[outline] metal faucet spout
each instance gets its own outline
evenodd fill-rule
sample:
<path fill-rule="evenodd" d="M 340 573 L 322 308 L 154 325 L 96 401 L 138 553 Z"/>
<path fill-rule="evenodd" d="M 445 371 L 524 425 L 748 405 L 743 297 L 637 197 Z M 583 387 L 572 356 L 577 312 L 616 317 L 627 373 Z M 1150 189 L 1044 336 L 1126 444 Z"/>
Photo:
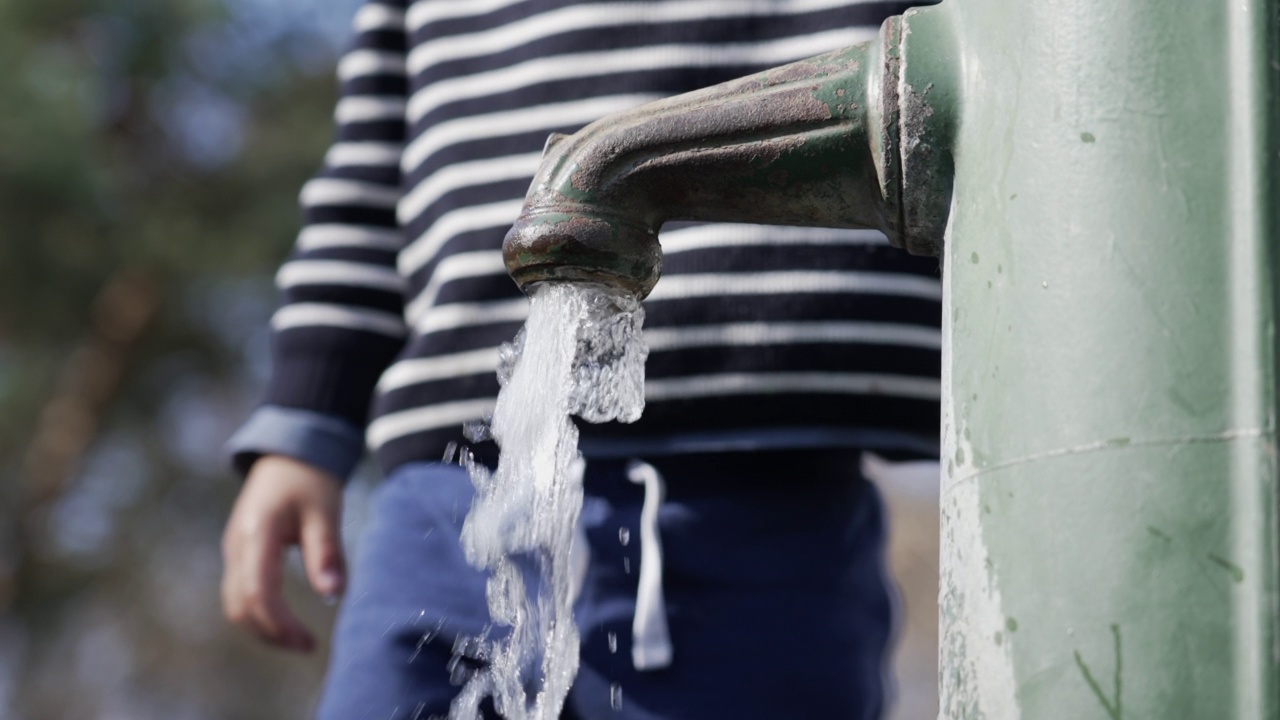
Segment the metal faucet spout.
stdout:
<path fill-rule="evenodd" d="M 901 18 L 887 20 L 877 40 L 609 116 L 570 136 L 552 135 L 522 212 L 504 241 L 504 257 L 509 273 L 522 288 L 543 280 L 594 282 L 620 287 L 643 299 L 659 279 L 662 261 L 657 231 L 669 220 L 711 221 L 844 228 L 878 228 L 912 251 L 936 252 L 942 237 L 911 238 L 901 208 L 903 162 L 899 147 L 899 54 Z"/>

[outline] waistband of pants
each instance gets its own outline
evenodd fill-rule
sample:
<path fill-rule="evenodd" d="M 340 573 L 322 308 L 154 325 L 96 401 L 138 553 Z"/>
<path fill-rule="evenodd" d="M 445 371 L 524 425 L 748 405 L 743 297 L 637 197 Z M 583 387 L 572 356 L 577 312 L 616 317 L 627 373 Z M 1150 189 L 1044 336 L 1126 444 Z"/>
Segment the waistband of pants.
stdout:
<path fill-rule="evenodd" d="M 861 451 L 849 449 L 828 450 L 781 450 L 677 455 L 628 459 L 587 460 L 583 483 L 588 494 L 605 496 L 618 495 L 629 496 L 636 491 L 631 485 L 616 480 L 627 476 L 628 466 L 635 460 L 640 460 L 654 467 L 663 477 L 667 499 L 674 500 L 722 495 L 726 493 L 767 493 L 815 486 L 864 482 L 860 471 Z"/>

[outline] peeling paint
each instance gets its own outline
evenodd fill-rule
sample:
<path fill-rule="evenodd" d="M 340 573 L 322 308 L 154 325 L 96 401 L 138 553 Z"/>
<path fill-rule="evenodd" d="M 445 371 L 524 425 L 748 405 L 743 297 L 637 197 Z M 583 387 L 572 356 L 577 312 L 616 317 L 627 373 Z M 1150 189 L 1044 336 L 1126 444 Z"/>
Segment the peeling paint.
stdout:
<path fill-rule="evenodd" d="M 943 400 L 943 455 L 956 458 L 944 471 L 940 498 L 942 522 L 940 570 L 940 718 L 947 720 L 1020 720 L 1022 714 L 1017 694 L 1011 647 L 1016 640 L 1017 621 L 1004 613 L 998 581 L 1000 570 L 992 560 L 982 530 L 983 503 L 979 483 L 956 481 L 978 471 L 974 464 L 975 448 L 959 427 L 964 418 L 958 399 L 952 396 Z M 953 321 L 947 321 L 943 329 L 943 387 L 951 387 Z M 944 263 L 944 318 L 952 318 L 952 263 Z"/>

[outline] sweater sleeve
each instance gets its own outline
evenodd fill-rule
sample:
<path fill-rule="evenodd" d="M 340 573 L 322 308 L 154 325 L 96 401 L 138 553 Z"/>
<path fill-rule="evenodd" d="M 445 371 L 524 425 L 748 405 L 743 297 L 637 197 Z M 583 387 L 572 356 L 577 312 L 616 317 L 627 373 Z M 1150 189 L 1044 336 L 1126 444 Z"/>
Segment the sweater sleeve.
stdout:
<path fill-rule="evenodd" d="M 319 172 L 303 187 L 300 197 L 304 222 L 292 253 L 275 278 L 284 302 L 272 318 L 272 374 L 264 403 L 266 407 L 302 410 L 337 419 L 362 429 L 377 379 L 401 348 L 407 334 L 403 313 L 405 280 L 396 269 L 396 256 L 404 241 L 395 210 L 401 193 L 400 158 L 404 144 L 407 82 L 405 14 L 402 0 L 386 0 L 364 4 L 354 19 L 354 41 L 339 63 L 340 98 L 335 113 L 337 136 Z"/>
<path fill-rule="evenodd" d="M 264 405 L 258 408 L 227 443 L 226 450 L 234 469 L 242 476 L 247 475 L 254 462 L 264 455 L 285 455 L 325 471 L 344 482 L 350 476 L 363 453 L 363 434 L 360 429 L 339 419 L 308 411 Z"/>

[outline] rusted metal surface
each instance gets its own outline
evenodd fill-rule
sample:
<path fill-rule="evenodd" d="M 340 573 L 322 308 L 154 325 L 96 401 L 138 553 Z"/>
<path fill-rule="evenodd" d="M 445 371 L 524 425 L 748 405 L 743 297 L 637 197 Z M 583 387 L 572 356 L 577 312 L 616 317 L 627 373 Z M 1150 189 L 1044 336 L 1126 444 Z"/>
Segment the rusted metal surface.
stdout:
<path fill-rule="evenodd" d="M 881 99 L 881 108 L 871 140 L 874 149 L 873 156 L 877 162 L 877 172 L 880 182 L 880 194 L 884 204 L 885 232 L 892 242 L 902 248 L 900 236 L 902 225 L 902 168 L 900 151 L 899 82 L 901 70 L 901 17 L 895 16 L 885 20 L 880 32 L 881 61 L 878 89 Z"/>
<path fill-rule="evenodd" d="M 941 245 L 941 228 L 906 224 L 903 217 L 900 136 L 899 22 L 891 21 L 882 30 L 880 40 L 822 55 L 714 87 L 653 103 L 602 119 L 569 138 L 552 138 L 519 220 L 505 239 L 504 254 L 509 272 L 522 287 L 545 279 L 598 282 L 624 287 L 642 297 L 652 289 L 662 271 L 658 231 L 667 220 L 684 220 L 881 229 L 900 245 L 936 252 Z M 924 241 L 907 241 L 913 232 L 935 233 Z"/>

